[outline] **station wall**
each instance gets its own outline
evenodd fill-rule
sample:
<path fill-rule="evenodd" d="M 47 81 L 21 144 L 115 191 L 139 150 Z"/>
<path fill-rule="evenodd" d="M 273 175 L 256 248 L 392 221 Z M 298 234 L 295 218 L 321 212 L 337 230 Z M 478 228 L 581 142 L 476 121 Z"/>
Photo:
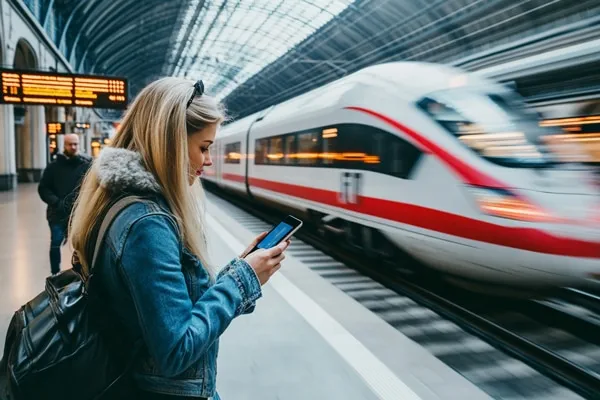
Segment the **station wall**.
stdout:
<path fill-rule="evenodd" d="M 0 191 L 14 190 L 19 182 L 38 182 L 50 158 L 51 143 L 60 151 L 63 145 L 63 137 L 59 135 L 51 140 L 46 135 L 45 122 L 65 122 L 73 119 L 74 114 L 85 116 L 89 122 L 98 120 L 98 116 L 90 110 L 74 109 L 65 109 L 64 107 L 20 106 L 0 104 Z M 73 69 L 46 33 L 35 17 L 20 0 L 0 0 L 0 64 L 5 68 L 28 68 L 47 71 L 52 70 L 59 72 L 71 72 Z M 81 150 L 89 154 L 91 132 L 80 138 Z"/>

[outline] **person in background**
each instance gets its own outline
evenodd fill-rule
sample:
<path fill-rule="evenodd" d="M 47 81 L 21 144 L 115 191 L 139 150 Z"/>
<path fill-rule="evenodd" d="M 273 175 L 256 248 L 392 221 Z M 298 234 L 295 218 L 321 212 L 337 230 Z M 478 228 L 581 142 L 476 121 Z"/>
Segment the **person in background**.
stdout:
<path fill-rule="evenodd" d="M 50 163 L 44 171 L 38 189 L 39 196 L 47 205 L 47 219 L 51 233 L 50 248 L 50 257 L 51 273 L 56 275 L 60 270 L 61 257 L 60 248 L 61 244 L 66 241 L 68 221 L 78 193 L 80 185 L 92 162 L 92 158 L 79 152 L 79 137 L 75 134 L 66 134 L 64 138 L 64 150 L 62 154 L 57 154 L 56 159 Z"/>

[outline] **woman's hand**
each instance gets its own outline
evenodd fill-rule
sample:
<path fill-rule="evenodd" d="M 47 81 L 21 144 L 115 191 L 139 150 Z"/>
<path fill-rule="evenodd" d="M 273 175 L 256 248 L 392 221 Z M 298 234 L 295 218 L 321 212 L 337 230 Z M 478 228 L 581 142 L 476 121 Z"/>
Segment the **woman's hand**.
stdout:
<path fill-rule="evenodd" d="M 244 251 L 239 257 L 240 258 L 244 259 L 255 246 L 265 237 L 268 232 L 266 231 L 258 235 L 254 240 Z"/>
<path fill-rule="evenodd" d="M 284 252 L 290 244 L 290 240 L 283 242 L 272 248 L 268 249 L 259 249 L 244 258 L 254 270 L 259 280 L 261 285 L 264 285 L 268 280 L 281 266 L 281 262 L 285 257 Z"/>

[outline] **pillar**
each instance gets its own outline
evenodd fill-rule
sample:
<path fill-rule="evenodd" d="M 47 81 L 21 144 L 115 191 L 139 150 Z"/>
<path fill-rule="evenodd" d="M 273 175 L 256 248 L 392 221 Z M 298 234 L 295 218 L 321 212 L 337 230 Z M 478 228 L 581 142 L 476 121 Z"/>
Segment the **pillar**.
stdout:
<path fill-rule="evenodd" d="M 53 122 L 66 122 L 66 112 L 64 107 L 59 107 L 57 108 L 56 109 L 56 120 Z M 57 135 L 57 148 L 59 153 L 62 153 L 64 150 L 64 135 Z"/>
<path fill-rule="evenodd" d="M 19 123 L 14 125 L 17 175 L 18 182 L 26 183 L 27 182 L 32 182 L 31 172 L 33 163 L 32 132 L 32 127 L 34 126 L 33 117 L 32 106 L 26 106 L 23 119 L 19 121 Z"/>
<path fill-rule="evenodd" d="M 32 154 L 31 181 L 35 182 L 39 182 L 41 178 L 43 170 L 44 170 L 47 164 L 47 148 L 48 144 L 45 124 L 46 120 L 45 115 L 45 110 L 43 106 L 30 106 L 32 116 L 31 120 L 32 124 L 31 129 L 32 135 Z"/>
<path fill-rule="evenodd" d="M 88 129 L 86 130 L 85 131 L 85 141 L 84 139 L 85 147 L 85 154 L 89 155 L 90 157 L 92 154 L 92 150 L 91 146 L 92 140 L 92 129 Z"/>
<path fill-rule="evenodd" d="M 16 163 L 15 152 L 15 141 L 13 109 L 13 105 L 0 105 L 0 191 L 7 191 L 15 189 L 17 185 Z"/>

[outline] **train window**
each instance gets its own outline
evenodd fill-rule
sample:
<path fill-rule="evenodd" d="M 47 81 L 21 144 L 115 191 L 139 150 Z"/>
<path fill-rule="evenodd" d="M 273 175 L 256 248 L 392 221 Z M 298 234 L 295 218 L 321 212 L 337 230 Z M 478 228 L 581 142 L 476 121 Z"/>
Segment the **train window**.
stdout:
<path fill-rule="evenodd" d="M 268 164 L 268 157 L 267 159 L 268 152 L 269 138 L 264 138 L 262 139 L 257 139 L 255 143 L 255 159 L 254 161 L 255 165 Z"/>
<path fill-rule="evenodd" d="M 370 139 L 370 146 L 366 147 L 367 153 L 365 160 L 365 168 L 369 170 L 377 172 L 388 173 L 385 166 L 389 143 L 389 139 L 394 136 L 389 133 L 372 127 L 368 127 L 370 131 L 369 135 Z"/>
<path fill-rule="evenodd" d="M 371 126 L 356 124 L 344 124 L 339 127 L 339 140 L 334 163 L 335 168 L 359 169 L 382 173 L 400 178 L 407 179 L 421 154 L 420 150 L 408 142 L 388 132 Z"/>
<path fill-rule="evenodd" d="M 286 165 L 293 165 L 296 163 L 296 159 L 294 156 L 296 153 L 296 134 L 291 134 L 284 137 L 284 156 L 285 154 L 284 163 Z"/>
<path fill-rule="evenodd" d="M 384 136 L 384 132 L 374 128 L 365 125 L 355 124 L 345 124 L 339 126 L 339 138 L 336 151 L 335 160 L 333 165 L 337 168 L 358 169 L 378 171 L 380 168 L 380 153 L 384 147 L 382 141 Z"/>
<path fill-rule="evenodd" d="M 537 116 L 524 110 L 523 103 L 514 96 L 505 93 L 495 94 L 481 93 L 464 88 L 441 91 L 433 93 L 417 102 L 417 106 L 448 132 L 458 139 L 464 146 L 490 162 L 507 167 L 526 168 L 546 167 L 556 161 L 541 142 L 548 132 L 539 126 Z"/>
<path fill-rule="evenodd" d="M 283 150 L 283 137 L 271 137 L 270 140 L 269 152 L 267 156 L 269 160 L 269 164 L 282 164 L 284 155 Z"/>
<path fill-rule="evenodd" d="M 335 164 L 337 153 L 339 137 L 339 133 L 337 128 L 326 128 L 321 131 L 322 145 L 322 152 L 321 154 L 322 164 L 326 166 Z"/>
<path fill-rule="evenodd" d="M 241 157 L 241 142 L 237 142 L 235 143 L 225 144 L 225 163 L 230 164 L 239 164 Z"/>
<path fill-rule="evenodd" d="M 296 155 L 298 165 L 310 165 L 314 166 L 319 164 L 319 153 L 320 148 L 319 137 L 320 137 L 318 132 L 308 132 L 304 133 L 299 133 L 297 137 L 298 137 L 297 145 L 298 149 Z"/>
<path fill-rule="evenodd" d="M 399 178 L 406 179 L 410 178 L 410 174 L 413 170 L 422 153 L 419 149 L 410 143 L 396 136 L 390 134 L 386 136 L 385 151 L 381 154 L 384 154 L 382 168 L 382 172 Z"/>
<path fill-rule="evenodd" d="M 420 150 L 408 142 L 386 131 L 370 126 L 358 124 L 341 124 L 337 126 L 323 127 L 311 132 L 300 132 L 256 140 L 255 157 L 255 164 L 295 165 L 304 166 L 321 166 L 334 168 L 367 170 L 386 174 L 401 178 L 407 179 L 419 159 L 421 154 Z"/>

